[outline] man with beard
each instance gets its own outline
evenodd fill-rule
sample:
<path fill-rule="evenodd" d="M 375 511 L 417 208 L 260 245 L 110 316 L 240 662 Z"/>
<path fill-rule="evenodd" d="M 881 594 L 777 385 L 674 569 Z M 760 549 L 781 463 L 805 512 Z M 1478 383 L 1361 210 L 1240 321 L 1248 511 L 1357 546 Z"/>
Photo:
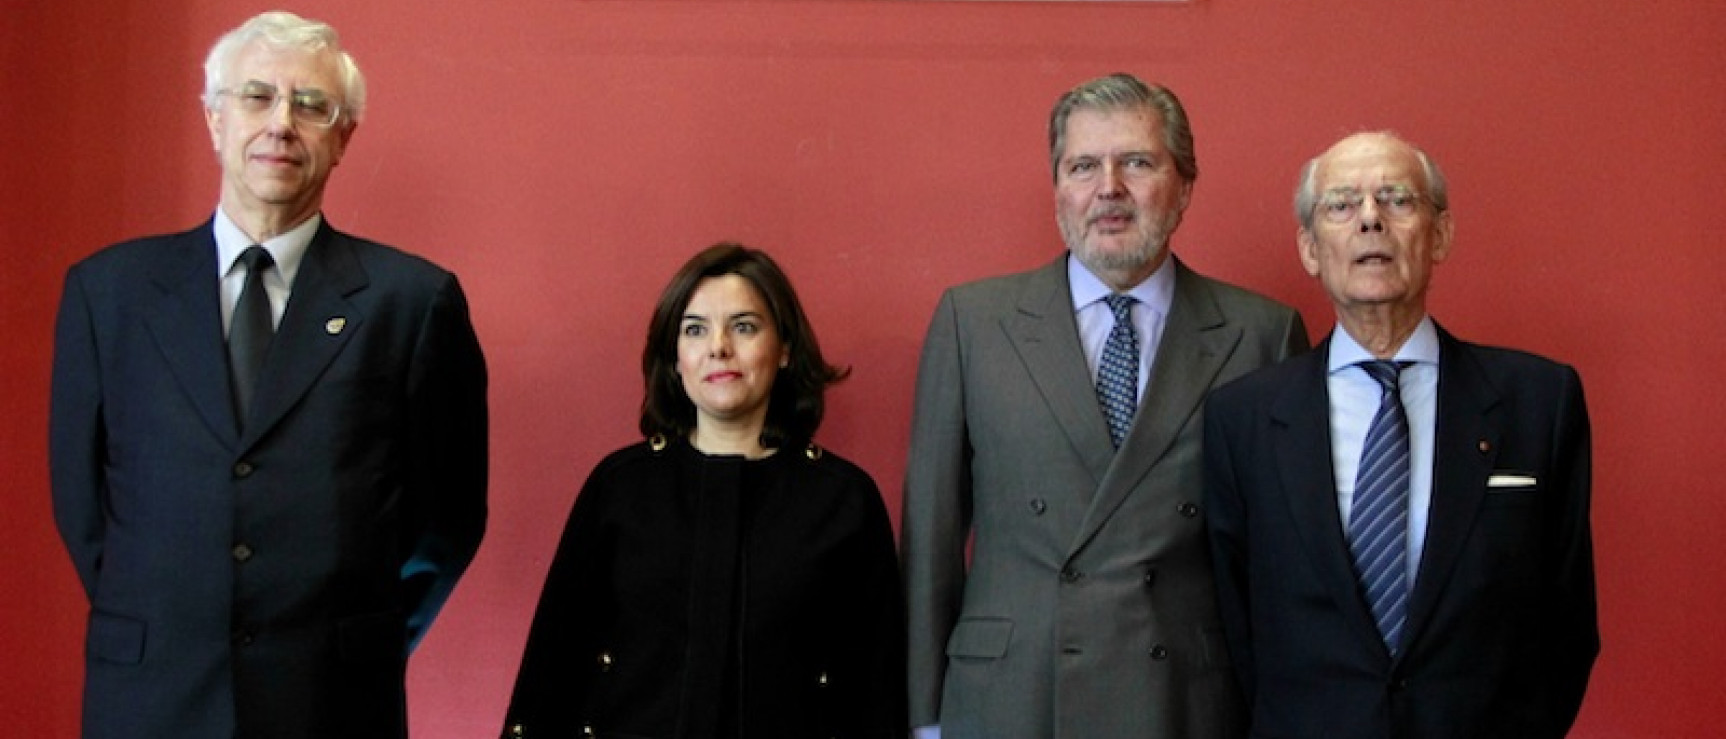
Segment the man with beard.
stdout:
<path fill-rule="evenodd" d="M 1332 299 L 1338 325 L 1315 351 L 1217 390 L 1208 404 L 1205 428 L 1205 483 L 1217 586 L 1233 660 L 1251 705 L 1254 735 L 1351 739 L 1557 739 L 1572 727 L 1599 647 L 1589 515 L 1590 427 L 1577 371 L 1528 353 L 1461 342 L 1438 325 L 1427 312 L 1426 297 L 1434 268 L 1451 253 L 1453 225 L 1444 178 L 1427 154 L 1392 134 L 1365 133 L 1347 137 L 1304 167 L 1295 199 L 1300 261 Z"/>
<path fill-rule="evenodd" d="M 921 359 L 903 509 L 903 554 L 908 588 L 910 717 L 919 735 L 961 739 L 1123 739 L 1236 737 L 1245 732 L 1245 708 L 1228 665 L 1205 546 L 1200 473 L 1201 402 L 1212 387 L 1307 348 L 1307 333 L 1297 313 L 1269 299 L 1198 275 L 1169 254 L 1168 243 L 1189 201 L 1198 169 L 1186 114 L 1172 92 L 1120 73 L 1081 84 L 1058 99 L 1049 122 L 1057 223 L 1069 251 L 1041 269 L 961 285 L 946 291 L 931 321 Z"/>

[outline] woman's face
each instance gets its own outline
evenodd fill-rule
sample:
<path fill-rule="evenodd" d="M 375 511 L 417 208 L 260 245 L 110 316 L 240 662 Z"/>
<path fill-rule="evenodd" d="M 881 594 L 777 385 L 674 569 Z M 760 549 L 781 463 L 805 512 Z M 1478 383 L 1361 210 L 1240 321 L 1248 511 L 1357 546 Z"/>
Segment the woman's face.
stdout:
<path fill-rule="evenodd" d="M 680 321 L 677 346 L 677 368 L 685 392 L 696 409 L 697 429 L 714 424 L 743 424 L 758 434 L 764 423 L 775 375 L 789 361 L 789 351 L 778 334 L 771 313 L 757 290 L 742 276 L 728 274 L 704 279 L 698 283 Z"/>

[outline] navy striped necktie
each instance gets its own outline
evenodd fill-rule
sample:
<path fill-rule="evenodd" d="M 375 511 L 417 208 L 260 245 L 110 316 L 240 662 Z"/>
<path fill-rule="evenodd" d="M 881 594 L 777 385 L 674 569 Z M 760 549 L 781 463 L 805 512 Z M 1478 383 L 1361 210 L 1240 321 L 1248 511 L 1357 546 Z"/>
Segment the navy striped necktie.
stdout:
<path fill-rule="evenodd" d="M 1410 449 L 1408 421 L 1400 399 L 1400 371 L 1411 364 L 1388 361 L 1364 361 L 1359 366 L 1381 386 L 1380 405 L 1368 428 L 1356 477 L 1348 531 L 1357 574 L 1381 636 L 1393 655 L 1398 654 L 1408 601 L 1407 540 L 1408 504 L 1410 480 Z"/>

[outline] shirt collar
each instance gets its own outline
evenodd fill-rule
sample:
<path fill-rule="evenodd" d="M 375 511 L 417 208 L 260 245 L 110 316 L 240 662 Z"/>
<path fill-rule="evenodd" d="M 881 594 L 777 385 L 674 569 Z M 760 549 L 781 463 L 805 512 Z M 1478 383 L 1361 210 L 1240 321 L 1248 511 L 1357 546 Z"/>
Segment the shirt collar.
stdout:
<path fill-rule="evenodd" d="M 1154 311 L 1159 315 L 1167 315 L 1172 305 L 1175 277 L 1174 258 L 1170 254 L 1151 275 L 1125 293 L 1135 298 L 1141 305 Z M 1075 312 L 1081 310 L 1113 293 L 1111 289 L 1068 252 L 1067 267 L 1071 295 Z"/>
<path fill-rule="evenodd" d="M 316 213 L 299 225 L 260 244 L 269 252 L 286 285 L 292 286 L 299 266 L 321 224 L 321 214 Z M 217 259 L 218 277 L 228 275 L 242 251 L 255 243 L 229 217 L 219 206 L 213 219 L 213 229 L 218 251 Z"/>
<path fill-rule="evenodd" d="M 1439 357 L 1439 345 L 1435 324 L 1429 315 L 1425 315 L 1415 330 L 1394 355 L 1393 361 L 1437 365 Z M 1333 373 L 1364 361 L 1372 361 L 1377 358 L 1365 349 L 1339 324 L 1333 329 L 1329 344 L 1328 373 Z"/>

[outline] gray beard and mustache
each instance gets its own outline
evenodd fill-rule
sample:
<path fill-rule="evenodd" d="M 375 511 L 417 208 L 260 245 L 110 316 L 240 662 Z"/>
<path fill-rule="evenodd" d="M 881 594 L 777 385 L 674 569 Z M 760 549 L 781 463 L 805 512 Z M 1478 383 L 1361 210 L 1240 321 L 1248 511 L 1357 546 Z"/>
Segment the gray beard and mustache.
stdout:
<path fill-rule="evenodd" d="M 1080 262 L 1094 272 L 1109 271 L 1135 271 L 1159 259 L 1165 250 L 1170 236 L 1179 222 L 1179 214 L 1165 214 L 1161 220 L 1149 218 L 1147 213 L 1129 208 L 1111 207 L 1086 214 L 1077 224 L 1064 217 L 1058 217 L 1059 230 L 1068 248 Z M 1096 220 L 1115 216 L 1133 216 L 1132 230 L 1138 237 L 1137 242 L 1127 249 L 1103 251 L 1086 242 L 1086 233 Z"/>

